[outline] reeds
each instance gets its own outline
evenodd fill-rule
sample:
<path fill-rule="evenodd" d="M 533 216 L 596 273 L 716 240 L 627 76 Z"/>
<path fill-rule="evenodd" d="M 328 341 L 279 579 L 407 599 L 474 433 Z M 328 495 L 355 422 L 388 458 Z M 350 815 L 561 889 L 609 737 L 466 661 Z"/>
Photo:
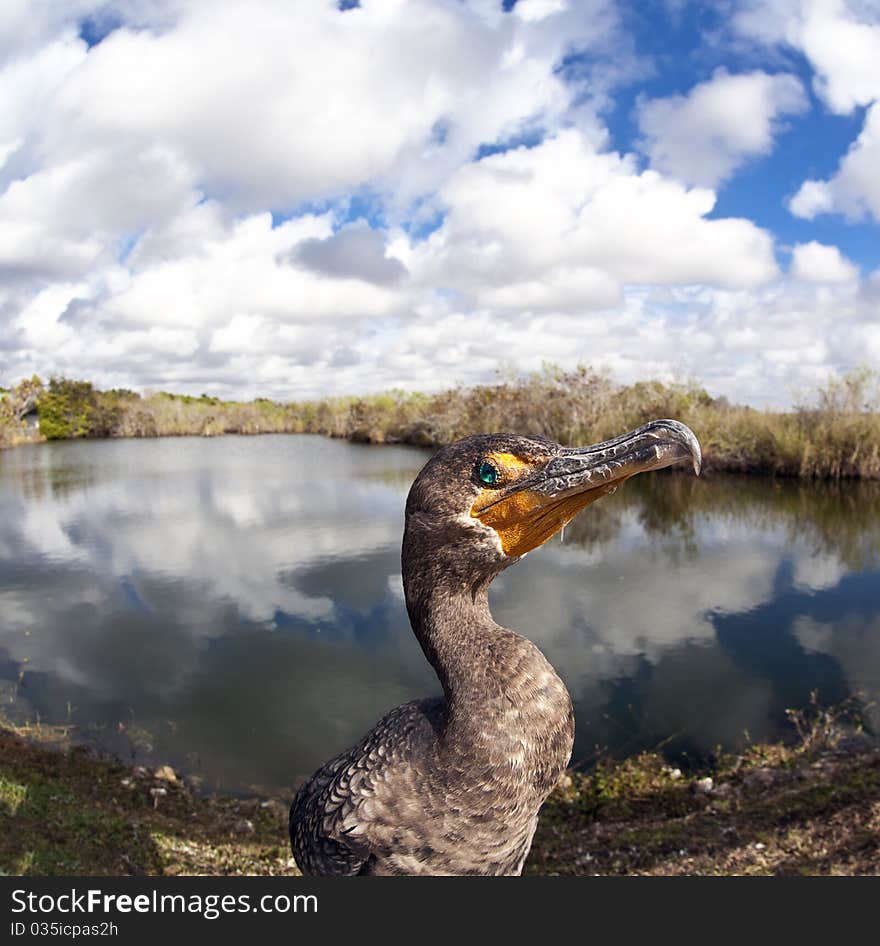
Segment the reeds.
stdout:
<path fill-rule="evenodd" d="M 454 389 L 433 395 L 395 393 L 290 406 L 300 413 L 304 431 L 374 442 L 396 442 L 436 446 L 470 434 L 505 430 L 541 434 L 564 444 L 587 444 L 603 440 L 656 418 L 671 417 L 690 425 L 702 443 L 705 469 L 823 479 L 880 478 L 880 374 L 863 369 L 832 381 L 812 398 L 788 412 L 760 411 L 713 398 L 696 383 L 666 384 L 654 381 L 622 386 L 584 367 L 570 373 L 547 367 L 543 372 L 491 385 Z"/>
<path fill-rule="evenodd" d="M 44 388 L 39 400 L 42 433 L 49 439 L 82 436 L 136 437 L 276 433 L 314 433 L 366 442 L 437 446 L 474 433 L 508 430 L 543 435 L 565 444 L 586 444 L 600 441 L 656 418 L 671 417 L 690 425 L 702 443 L 705 469 L 822 479 L 880 478 L 880 374 L 863 368 L 833 381 L 788 412 L 761 411 L 712 397 L 696 382 L 666 384 L 655 380 L 623 386 L 585 367 L 570 372 L 549 366 L 540 372 L 476 387 L 458 387 L 434 394 L 395 391 L 361 397 L 340 397 L 284 404 L 265 399 L 241 402 L 160 393 L 142 397 L 130 391 L 96 391 L 90 384 L 56 379 Z M 14 442 L 18 432 L 0 408 L 0 446 Z M 6 395 L 11 404 L 16 389 Z"/>

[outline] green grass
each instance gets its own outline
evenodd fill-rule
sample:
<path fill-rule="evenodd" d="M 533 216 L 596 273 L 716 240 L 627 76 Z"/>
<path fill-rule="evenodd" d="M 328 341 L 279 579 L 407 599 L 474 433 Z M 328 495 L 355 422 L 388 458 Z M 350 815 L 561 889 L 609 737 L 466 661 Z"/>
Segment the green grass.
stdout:
<path fill-rule="evenodd" d="M 28 786 L 24 784 L 0 775 L 0 805 L 7 816 L 15 817 L 23 803 L 27 799 L 28 793 Z"/>
<path fill-rule="evenodd" d="M 13 875 L 48 876 L 62 875 L 255 874 L 293 874 L 285 826 L 285 805 L 279 801 L 264 804 L 262 800 L 198 798 L 181 782 L 158 781 L 150 771 L 134 769 L 61 742 L 47 746 L 34 743 L 42 734 L 30 729 L 26 740 L 20 732 L 0 728 L 0 872 Z M 160 785 L 165 793 L 155 797 L 151 791 Z"/>

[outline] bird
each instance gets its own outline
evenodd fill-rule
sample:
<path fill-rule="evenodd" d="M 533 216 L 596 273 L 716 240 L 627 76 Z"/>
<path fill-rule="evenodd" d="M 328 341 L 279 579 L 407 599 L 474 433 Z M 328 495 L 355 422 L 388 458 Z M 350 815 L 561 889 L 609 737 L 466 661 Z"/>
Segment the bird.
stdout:
<path fill-rule="evenodd" d="M 298 789 L 290 810 L 289 830 L 293 856 L 303 875 L 520 875 L 531 845 L 540 808 L 568 765 L 574 743 L 574 708 L 565 685 L 537 645 L 493 621 L 487 592 L 493 579 L 557 532 L 581 510 L 612 492 L 633 475 L 688 460 L 699 475 L 701 450 L 694 432 L 676 420 L 653 420 L 621 436 L 587 447 L 565 447 L 544 437 L 505 433 L 473 435 L 438 449 L 419 472 L 407 496 L 401 560 L 405 602 L 413 632 L 442 685 L 442 696 L 410 702 L 391 710 L 353 747 L 331 759 Z"/>

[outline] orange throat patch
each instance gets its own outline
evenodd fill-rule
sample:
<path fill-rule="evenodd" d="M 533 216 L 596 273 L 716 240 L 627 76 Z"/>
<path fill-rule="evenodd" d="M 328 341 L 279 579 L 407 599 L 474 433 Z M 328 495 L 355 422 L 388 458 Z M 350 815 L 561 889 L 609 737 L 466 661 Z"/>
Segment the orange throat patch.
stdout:
<path fill-rule="evenodd" d="M 499 537 L 504 554 L 513 557 L 521 556 L 541 545 L 564 526 L 580 511 L 612 489 L 608 487 L 599 487 L 563 497 L 550 497 L 532 490 L 524 489 L 494 503 L 491 497 L 498 494 L 491 490 L 484 490 L 473 505 L 470 514 L 495 530 Z"/>

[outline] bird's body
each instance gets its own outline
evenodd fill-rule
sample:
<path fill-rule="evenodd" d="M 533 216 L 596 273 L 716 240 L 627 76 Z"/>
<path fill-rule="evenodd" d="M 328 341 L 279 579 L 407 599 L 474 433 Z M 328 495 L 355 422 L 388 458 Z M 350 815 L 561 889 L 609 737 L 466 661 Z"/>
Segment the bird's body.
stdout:
<path fill-rule="evenodd" d="M 504 681 L 493 679 L 494 692 L 477 716 L 466 711 L 457 719 L 444 698 L 416 701 L 394 709 L 357 745 L 322 767 L 299 793 L 292 811 L 292 839 L 300 869 L 309 874 L 518 874 L 530 846 L 538 810 L 570 759 L 574 729 L 571 701 L 561 680 L 531 642 L 498 628 L 499 638 L 485 668 L 504 667 L 508 658 L 517 671 Z"/>
<path fill-rule="evenodd" d="M 444 696 L 406 704 L 391 711 L 355 746 L 324 765 L 300 789 L 291 808 L 290 830 L 293 853 L 302 872 L 315 875 L 392 874 L 519 875 L 531 844 L 539 810 L 569 761 L 575 734 L 571 698 L 556 672 L 534 643 L 494 622 L 489 610 L 488 586 L 499 572 L 555 532 L 583 506 L 610 491 L 624 476 L 596 474 L 597 456 L 588 455 L 594 474 L 587 475 L 579 454 L 538 438 L 492 435 L 459 441 L 435 455 L 416 480 L 408 499 L 402 561 L 404 589 L 412 628 L 443 685 Z M 610 470 L 623 437 L 596 448 Z M 669 465 L 671 454 L 659 456 L 652 466 Z"/>

